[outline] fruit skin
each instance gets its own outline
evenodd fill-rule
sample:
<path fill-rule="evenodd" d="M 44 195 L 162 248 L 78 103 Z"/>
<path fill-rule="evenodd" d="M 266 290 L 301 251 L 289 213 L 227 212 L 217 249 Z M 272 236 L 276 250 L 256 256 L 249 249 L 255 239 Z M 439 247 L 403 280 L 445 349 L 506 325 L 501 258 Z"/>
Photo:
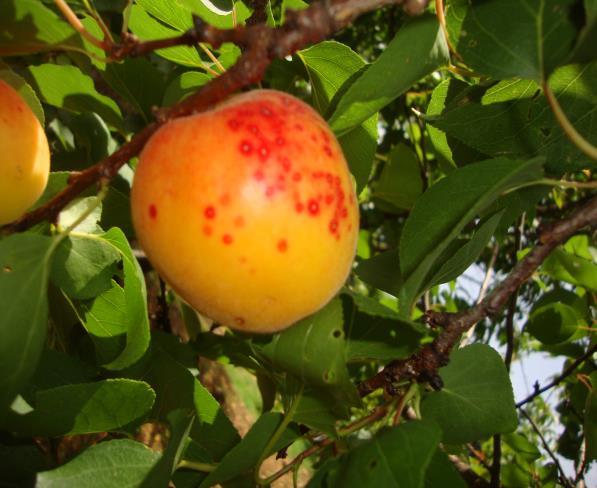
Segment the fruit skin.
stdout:
<path fill-rule="evenodd" d="M 132 216 L 138 239 L 153 265 L 173 288 L 197 310 L 220 323 L 239 330 L 264 333 L 280 330 L 323 307 L 337 292 L 347 278 L 355 254 L 359 223 L 358 206 L 347 164 L 337 141 L 325 122 L 312 108 L 290 95 L 272 90 L 256 90 L 233 97 L 210 111 L 168 122 L 153 135 L 141 153 L 132 188 Z"/>
<path fill-rule="evenodd" d="M 26 103 L 14 89 L 4 81 L 0 80 L 0 225 L 9 223 L 17 219 L 29 209 L 42 194 L 47 184 L 50 167 L 50 154 L 48 142 L 44 131 L 39 121 Z"/>

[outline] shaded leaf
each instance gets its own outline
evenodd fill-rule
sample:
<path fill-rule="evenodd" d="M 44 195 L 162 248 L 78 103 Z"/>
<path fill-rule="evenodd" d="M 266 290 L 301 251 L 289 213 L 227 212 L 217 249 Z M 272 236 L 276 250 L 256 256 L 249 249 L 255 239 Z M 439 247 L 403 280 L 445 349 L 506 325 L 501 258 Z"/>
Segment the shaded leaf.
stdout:
<path fill-rule="evenodd" d="M 334 299 L 320 311 L 298 322 L 291 327 L 273 336 L 271 342 L 262 347 L 262 353 L 273 363 L 276 368 L 287 372 L 308 386 L 320 390 L 320 394 L 329 398 L 331 410 L 340 418 L 348 415 L 349 407 L 359 405 L 359 398 L 355 388 L 349 377 L 346 365 L 346 344 L 344 336 L 342 309 L 340 299 Z"/>
<path fill-rule="evenodd" d="M 158 346 L 154 350 L 150 363 L 150 367 L 143 377 L 153 388 L 157 395 L 153 415 L 158 418 L 166 419 L 170 412 L 181 409 L 191 409 L 197 414 L 189 435 L 201 446 L 206 449 L 215 460 L 221 459 L 240 439 L 237 432 L 218 403 L 193 375 L 188 369 L 173 359 Z"/>
<path fill-rule="evenodd" d="M 505 190 L 540 178 L 543 160 L 539 158 L 524 162 L 501 159 L 490 160 L 462 167 L 454 171 L 427 190 L 417 201 L 406 222 L 401 235 L 400 244 L 400 265 L 404 283 L 399 294 L 401 314 L 407 316 L 414 301 L 428 283 L 428 275 L 439 257 L 458 236 L 465 226 L 479 213 L 499 197 Z"/>
<path fill-rule="evenodd" d="M 27 383 L 34 373 L 45 342 L 48 311 L 47 286 L 51 267 L 52 254 L 58 241 L 48 237 L 30 234 L 14 234 L 0 241 L 0 317 L 0 419 L 16 395 Z"/>
<path fill-rule="evenodd" d="M 341 460 L 341 471 L 336 477 L 334 486 L 341 486 L 347 488 L 369 486 L 409 488 L 416 488 L 422 486 L 427 467 L 433 456 L 441 437 L 441 432 L 436 424 L 425 421 L 414 421 L 385 431 L 352 450 Z"/>
<path fill-rule="evenodd" d="M 93 488 L 112 488 L 116 486 L 139 486 L 159 458 L 159 454 L 153 451 L 141 443 L 125 439 L 118 439 L 104 442 L 91 446 L 69 462 L 53 470 L 39 473 L 36 486 L 40 488 L 72 488 L 82 486 Z"/>
<path fill-rule="evenodd" d="M 403 93 L 416 82 L 448 61 L 448 48 L 436 18 L 430 15 L 420 17 L 402 26 L 398 33 L 375 62 L 368 67 L 342 96 L 329 120 L 330 125 L 335 132 L 341 135 L 359 125 Z"/>
<path fill-rule="evenodd" d="M 567 58 L 576 36 L 576 31 L 571 18 L 570 11 L 574 0 L 561 0 L 557 2 L 546 2 L 542 0 L 532 0 L 522 3 L 517 0 L 507 0 L 476 2 L 472 3 L 466 0 L 452 0 L 446 10 L 446 20 L 449 38 L 458 53 L 467 64 L 477 72 L 497 78 L 519 77 L 540 81 Z"/>
<path fill-rule="evenodd" d="M 250 471 L 256 464 L 260 458 L 270 439 L 283 420 L 283 414 L 269 412 L 262 415 L 251 428 L 244 438 L 225 456 L 214 471 L 201 483 L 200 488 L 209 487 L 233 479 L 239 475 Z M 270 455 L 295 440 L 299 435 L 298 430 L 288 427 L 266 455 Z"/>
<path fill-rule="evenodd" d="M 518 422 L 511 383 L 502 359 L 496 351 L 484 344 L 475 344 L 456 351 L 451 355 L 450 364 L 439 371 L 444 383 L 443 390 L 428 394 L 424 399 L 421 406 L 423 418 L 435 420 L 442 427 L 444 443 L 457 444 L 488 438 L 492 434 L 512 432 L 516 427 Z"/>
<path fill-rule="evenodd" d="M 168 106 L 178 102 L 187 96 L 193 93 L 201 86 L 209 82 L 211 78 L 207 75 L 203 73 L 192 71 L 187 71 L 174 79 L 169 83 L 164 93 L 162 105 Z"/>
<path fill-rule="evenodd" d="M 447 488 L 465 488 L 468 486 L 458 472 L 446 454 L 442 450 L 438 448 L 435 452 L 425 474 L 424 487 L 427 488 L 434 488 L 438 487 Z"/>
<path fill-rule="evenodd" d="M 555 119 L 537 83 L 527 80 L 512 79 L 502 81 L 484 91 L 474 88 L 460 92 L 455 98 L 448 100 L 445 110 L 439 118 L 430 119 L 429 123 L 462 142 L 487 155 L 497 157 L 528 158 L 544 154 L 548 170 L 557 175 L 583 167 L 591 167 L 595 163 L 568 140 Z M 549 80 L 550 86 L 570 121 L 581 134 L 593 144 L 597 144 L 597 135 L 594 129 L 597 125 L 597 61 L 584 65 L 567 65 L 556 70 Z"/>
<path fill-rule="evenodd" d="M 398 248 L 375 255 L 371 258 L 359 262 L 357 266 L 356 273 L 363 281 L 377 288 L 393 295 L 397 297 L 403 284 L 403 281 L 400 270 Z"/>
<path fill-rule="evenodd" d="M 57 436 L 101 432 L 122 429 L 133 422 L 139 420 L 149 413 L 155 399 L 155 393 L 147 383 L 126 379 L 110 379 L 91 383 L 66 385 L 36 392 L 34 410 L 24 415 L 10 414 L 7 419 L 8 421 L 4 428 L 22 435 L 43 436 L 53 437 Z"/>
<path fill-rule="evenodd" d="M 597 373 L 593 372 L 590 377 L 592 386 L 591 390 L 587 397 L 584 414 L 584 432 L 586 443 L 586 452 L 587 460 L 589 461 L 597 459 Z"/>
<path fill-rule="evenodd" d="M 423 191 L 423 185 L 420 168 L 416 154 L 406 145 L 401 143 L 393 147 L 388 156 L 388 160 L 373 190 L 372 196 L 383 200 L 391 204 L 398 209 L 409 209 L 413 206 L 416 199 Z"/>

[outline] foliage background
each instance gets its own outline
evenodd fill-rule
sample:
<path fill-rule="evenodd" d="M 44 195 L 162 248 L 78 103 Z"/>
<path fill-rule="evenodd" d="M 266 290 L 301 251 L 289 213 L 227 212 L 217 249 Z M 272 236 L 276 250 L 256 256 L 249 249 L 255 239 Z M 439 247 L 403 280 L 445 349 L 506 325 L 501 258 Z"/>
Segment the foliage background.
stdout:
<path fill-rule="evenodd" d="M 329 39 L 272 62 L 259 85 L 290 92 L 312 104 L 327 119 L 342 144 L 360 195 L 361 227 L 355 270 L 341 294 L 315 315 L 272 337 L 210 332 L 210 322 L 190 309 L 162 282 L 137 246 L 129 214 L 129 191 L 136 163 L 133 157 L 101 191 L 92 185 L 57 216 L 18 233 L 6 228 L 0 241 L 0 479 L 1 486 L 159 486 L 266 485 L 273 481 L 254 473 L 268 455 L 289 449 L 289 460 L 307 449 L 308 459 L 284 467 L 269 460 L 261 475 L 283 469 L 295 472 L 295 482 L 312 486 L 464 486 L 475 483 L 497 486 L 582 486 L 584 474 L 597 454 L 594 343 L 594 294 L 597 289 L 596 254 L 590 229 L 578 232 L 557 249 L 510 299 L 505 312 L 479 322 L 436 376 L 398 379 L 360 400 L 358 388 L 389 362 L 408 358 L 441 333 L 425 325 L 425 311 L 456 313 L 476 307 L 479 297 L 460 294 L 463 273 L 474 263 L 487 279 L 484 294 L 496 288 L 537 241 L 539 234 L 593 195 L 595 163 L 563 132 L 546 95 L 550 87 L 573 126 L 593 145 L 597 144 L 597 5 L 594 0 L 467 1 L 445 1 L 445 35 L 433 5 L 416 19 L 405 15 L 401 6 L 374 9 Z M 177 46 L 116 62 L 73 30 L 51 0 L 5 0 L 0 3 L 0 78 L 16 87 L 44 124 L 52 149 L 52 175 L 39 209 L 69 184 L 69 175 L 105 160 L 154 119 L 153 108 L 175 105 L 231 68 L 242 53 L 239 45 Z M 72 0 L 67 2 L 91 34 L 102 39 L 102 21 L 117 43 L 124 25 L 142 41 L 179 36 L 193 27 L 193 14 L 215 27 L 227 29 L 250 20 L 254 6 L 272 29 L 286 23 L 289 9 L 304 9 L 310 1 L 235 2 L 233 15 L 227 2 L 144 0 Z M 512 360 L 522 361 L 536 350 L 580 364 L 557 385 L 557 403 L 548 403 L 539 395 L 516 408 L 508 372 Z M 554 454 L 573 461 L 576 472 L 563 474 Z M 238 411 L 252 418 L 240 427 Z M 488 343 L 506 352 L 504 359 Z"/>

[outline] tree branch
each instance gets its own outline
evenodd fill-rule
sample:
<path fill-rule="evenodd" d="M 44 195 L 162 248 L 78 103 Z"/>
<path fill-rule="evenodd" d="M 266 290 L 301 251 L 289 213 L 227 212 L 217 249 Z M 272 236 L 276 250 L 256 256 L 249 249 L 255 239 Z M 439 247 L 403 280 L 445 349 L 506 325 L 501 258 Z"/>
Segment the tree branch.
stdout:
<path fill-rule="evenodd" d="M 358 387 L 360 394 L 364 396 L 381 387 L 391 391 L 391 385 L 400 379 L 414 379 L 420 382 L 427 381 L 438 382 L 437 370 L 447 364 L 452 347 L 459 341 L 461 335 L 476 323 L 486 317 L 496 315 L 506 304 L 515 291 L 526 282 L 554 249 L 583 227 L 597 223 L 597 196 L 572 212 L 568 218 L 557 222 L 543 232 L 539 238 L 539 244 L 528 253 L 513 269 L 510 273 L 482 302 L 466 311 L 455 314 L 427 312 L 428 322 L 444 328 L 434 341 L 407 359 L 393 362 L 386 366 L 380 373 L 361 383 Z"/>
<path fill-rule="evenodd" d="M 548 384 L 540 388 L 538 388 L 531 394 L 522 400 L 515 404 L 517 408 L 519 408 L 531 401 L 541 394 L 557 385 L 569 376 L 586 360 L 592 357 L 597 351 L 597 344 L 592 345 L 594 346 L 589 347 L 585 354 L 584 354 L 568 366 L 561 374 Z"/>
<path fill-rule="evenodd" d="M 225 42 L 233 42 L 246 49 L 237 63 L 219 77 L 213 79 L 196 93 L 178 104 L 156 111 L 158 121 L 149 125 L 113 154 L 80 173 L 73 174 L 67 187 L 42 206 L 26 214 L 16 221 L 0 229 L 0 233 L 4 235 L 25 230 L 42 221 L 55 219 L 63 208 L 86 189 L 101 180 L 107 181 L 114 177 L 122 166 L 133 157 L 138 155 L 151 135 L 166 121 L 206 110 L 235 92 L 261 80 L 269 64 L 276 58 L 283 58 L 308 45 L 322 41 L 335 32 L 345 27 L 361 14 L 391 4 L 399 4 L 410 13 L 424 10 L 427 0 L 322 0 L 301 11 L 288 11 L 285 25 L 275 30 L 263 24 L 226 30 L 220 30 L 197 20 L 194 29 L 176 38 L 149 42 L 139 44 L 134 36 L 126 36 L 122 45 L 111 46 L 109 50 L 110 56 L 141 55 L 159 48 L 181 44 L 193 44 L 204 41 L 216 48 Z"/>

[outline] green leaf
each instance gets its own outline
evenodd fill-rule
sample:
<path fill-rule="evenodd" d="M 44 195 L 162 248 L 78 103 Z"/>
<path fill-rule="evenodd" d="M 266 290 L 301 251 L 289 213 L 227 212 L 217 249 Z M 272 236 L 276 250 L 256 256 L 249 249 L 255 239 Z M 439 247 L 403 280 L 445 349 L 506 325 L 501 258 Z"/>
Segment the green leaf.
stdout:
<path fill-rule="evenodd" d="M 110 98 L 97 92 L 91 77 L 84 73 L 74 66 L 49 64 L 28 67 L 33 78 L 37 92 L 45 103 L 77 113 L 93 112 L 97 114 L 109 124 L 124 133 L 124 124 L 120 110 L 116 103 Z"/>
<path fill-rule="evenodd" d="M 534 81 L 514 79 L 502 81 L 484 91 L 476 87 L 461 91 L 454 98 L 447 101 L 446 108 L 440 117 L 430 119 L 429 123 L 460 141 L 489 156 L 515 158 L 531 158 L 537 155 L 545 156 L 547 169 L 557 175 L 580 168 L 595 166 L 594 162 L 569 141 L 555 119 L 539 86 Z M 597 125 L 597 61 L 584 65 L 567 65 L 556 70 L 550 78 L 550 86 L 570 121 L 583 136 L 593 144 L 597 144 L 597 135 L 594 129 Z"/>
<path fill-rule="evenodd" d="M 588 310 L 580 297 L 570 291 L 557 289 L 544 295 L 536 301 L 528 317 L 525 330 L 543 343 L 552 345 L 561 343 L 569 339 L 576 332 L 578 327 L 588 325 L 583 317 L 588 316 Z"/>
<path fill-rule="evenodd" d="M 151 384 L 157 395 L 153 415 L 158 418 L 166 419 L 169 413 L 179 409 L 191 409 L 196 412 L 196 419 L 189 434 L 199 445 L 208 450 L 215 460 L 221 459 L 240 439 L 238 433 L 224 413 L 219 404 L 190 371 L 167 354 L 160 346 L 156 346 L 151 357 L 149 370 L 145 373 L 143 379 Z"/>
<path fill-rule="evenodd" d="M 585 23 L 577 37 L 575 46 L 568 61 L 571 62 L 587 62 L 595 59 L 595 51 L 594 46 L 597 45 L 597 0 L 584 0 L 585 19 Z"/>
<path fill-rule="evenodd" d="M 398 248 L 378 254 L 366 260 L 359 262 L 355 273 L 364 281 L 369 284 L 392 295 L 397 296 L 403 284 L 403 280 L 400 271 Z"/>
<path fill-rule="evenodd" d="M 435 420 L 443 430 L 443 441 L 450 444 L 459 444 L 487 438 L 492 434 L 512 432 L 518 424 L 514 401 L 512 386 L 504 364 L 498 353 L 489 346 L 482 344 L 475 344 L 453 352 L 451 356 L 450 364 L 439 371 L 444 383 L 443 390 L 428 394 L 421 404 L 423 418 Z"/>
<path fill-rule="evenodd" d="M 17 487 L 26 487 L 35 486 L 35 480 L 38 472 L 46 470 L 50 467 L 50 463 L 32 439 L 30 444 L 4 445 L 0 444 L 0 466 L 1 480 L 4 486 L 8 488 Z"/>
<path fill-rule="evenodd" d="M 505 0 L 478 2 L 472 3 L 466 0 L 451 0 L 446 10 L 446 22 L 450 41 L 464 62 L 479 73 L 488 75 L 498 79 L 502 78 L 517 77 L 540 81 L 567 58 L 576 36 L 576 30 L 570 15 L 574 0 L 560 0 L 556 2 L 545 2 L 545 0 L 531 0 L 522 4 L 517 0 Z"/>
<path fill-rule="evenodd" d="M 328 112 L 335 96 L 341 93 L 353 81 L 355 76 L 366 64 L 364 60 L 348 46 L 334 41 L 326 41 L 299 52 L 298 55 L 305 66 L 311 82 L 314 105 L 321 114 Z M 377 146 L 377 114 L 375 113 L 369 118 L 339 139 L 350 168 L 356 179 L 358 193 L 363 188 L 369 178 Z"/>
<path fill-rule="evenodd" d="M 341 486 L 347 488 L 368 486 L 410 488 L 417 488 L 422 486 L 427 467 L 430 462 L 440 440 L 441 432 L 436 424 L 425 421 L 414 421 L 385 431 L 354 449 L 341 459 L 341 471 L 335 481 L 335 486 Z"/>
<path fill-rule="evenodd" d="M 330 400 L 329 409 L 339 417 L 347 417 L 351 406 L 359 406 L 359 399 L 356 389 L 349 377 L 346 365 L 346 345 L 344 334 L 342 309 L 340 300 L 336 298 L 318 312 L 300 321 L 291 327 L 273 336 L 271 342 L 262 347 L 262 352 L 273 364 L 275 368 L 285 371 L 303 383 L 318 390 Z"/>
<path fill-rule="evenodd" d="M 587 259 L 566 251 L 563 247 L 557 247 L 544 262 L 540 270 L 549 275 L 556 280 L 560 280 L 592 290 L 597 290 L 597 264 L 592 260 Z"/>
<path fill-rule="evenodd" d="M 379 57 L 348 89 L 342 96 L 329 120 L 330 125 L 335 132 L 341 135 L 359 125 L 403 93 L 416 82 L 448 61 L 448 48 L 435 16 L 425 15 L 405 24 Z"/>
<path fill-rule="evenodd" d="M 389 361 L 406 357 L 416 350 L 420 346 L 420 341 L 425 332 L 421 326 L 412 322 L 399 319 L 396 312 L 367 297 L 360 297 L 356 295 L 352 295 L 354 302 L 346 304 L 350 312 L 345 312 L 351 319 L 346 332 L 348 341 L 347 354 L 348 361 L 366 361 L 374 359 L 382 361 Z M 365 307 L 363 298 L 378 305 L 374 308 L 370 302 Z"/>
<path fill-rule="evenodd" d="M 45 349 L 42 353 L 36 370 L 27 388 L 26 394 L 22 392 L 29 403 L 33 403 L 36 392 L 62 386 L 88 382 L 93 380 L 97 375 L 98 371 L 92 366 L 83 362 L 77 358 L 52 349 Z"/>
<path fill-rule="evenodd" d="M 180 409 L 172 412 L 168 415 L 170 430 L 167 447 L 159 460 L 153 467 L 140 486 L 142 488 L 162 488 L 169 485 L 170 480 L 179 462 L 186 444 L 187 439 L 195 418 L 195 413 L 191 410 Z"/>
<path fill-rule="evenodd" d="M 587 460 L 589 461 L 597 459 L 597 373 L 593 372 L 590 377 L 591 379 L 592 388 L 587 397 L 584 414 L 584 432 L 586 443 L 586 452 Z"/>
<path fill-rule="evenodd" d="M 34 410 L 24 415 L 10 414 L 4 427 L 5 429 L 22 435 L 51 437 L 109 431 L 123 429 L 128 425 L 143 418 L 150 411 L 155 399 L 155 393 L 147 383 L 126 379 L 110 379 L 91 383 L 66 385 L 36 392 Z"/>
<path fill-rule="evenodd" d="M 460 276 L 471 264 L 475 262 L 489 242 L 491 238 L 494 234 L 504 214 L 503 210 L 495 214 L 479 225 L 474 234 L 466 243 L 459 244 L 458 249 L 445 260 L 440 259 L 441 265 L 439 269 L 429 281 L 430 286 L 448 282 Z"/>
<path fill-rule="evenodd" d="M 143 41 L 155 40 L 175 37 L 181 34 L 179 30 L 172 29 L 159 22 L 149 15 L 144 8 L 135 3 L 131 6 L 129 24 L 131 31 Z M 197 51 L 194 47 L 182 46 L 176 46 L 170 48 L 157 50 L 155 53 L 164 58 L 181 65 L 198 68 L 202 67 L 202 61 Z M 166 4 L 159 2 L 165 6 L 173 3 Z"/>
<path fill-rule="evenodd" d="M 217 468 L 201 483 L 200 488 L 206 488 L 232 479 L 251 470 L 258 462 L 271 437 L 283 420 L 283 414 L 269 412 L 264 414 L 259 418 L 239 444 L 232 448 L 219 464 Z M 298 430 L 288 427 L 266 455 L 269 455 L 288 445 L 299 436 Z"/>
<path fill-rule="evenodd" d="M 424 487 L 427 488 L 434 488 L 438 487 L 447 488 L 465 488 L 468 486 L 458 472 L 446 454 L 442 450 L 438 448 L 435 452 L 425 474 Z"/>
<path fill-rule="evenodd" d="M 117 249 L 101 239 L 91 239 L 80 236 L 73 235 L 61 241 L 55 252 L 52 269 L 52 280 L 54 284 L 64 290 L 71 298 L 80 299 L 90 299 L 111 288 L 111 277 L 118 273 L 115 265 L 120 259 L 120 255 Z"/>
<path fill-rule="evenodd" d="M 45 118 L 43 108 L 35 92 L 27 82 L 21 77 L 12 71 L 7 69 L 0 69 L 0 79 L 9 84 L 23 99 L 31 109 L 39 120 L 42 127 L 45 125 Z"/>
<path fill-rule="evenodd" d="M 151 450 L 141 443 L 125 439 L 118 439 L 104 442 L 91 446 L 69 462 L 53 470 L 39 473 L 36 484 L 37 488 L 72 488 L 84 486 L 90 488 L 112 488 L 116 486 L 139 486 L 145 478 L 159 458 L 159 454 Z"/>
<path fill-rule="evenodd" d="M 106 70 L 102 74 L 104 78 L 116 92 L 133 105 L 138 113 L 143 115 L 146 122 L 153 121 L 152 107 L 160 105 L 165 88 L 165 84 L 161 72 L 150 62 L 144 58 L 127 58 L 124 62 L 118 63 L 111 63 L 107 65 Z"/>
<path fill-rule="evenodd" d="M 191 0 L 180 0 L 174 3 L 172 2 L 165 3 L 159 0 L 139 0 L 136 2 L 161 21 L 181 31 L 184 31 L 192 27 L 192 13 L 196 14 L 203 20 L 209 24 L 222 29 L 229 29 L 234 27 L 234 20 L 232 12 L 232 8 L 234 3 L 237 24 L 242 24 L 249 16 L 251 12 L 241 1 L 235 2 L 227 0 L 222 1 L 214 0 L 203 0 L 199 1 Z"/>
<path fill-rule="evenodd" d="M 27 383 L 34 373 L 45 342 L 48 311 L 47 289 L 52 256 L 57 240 L 35 234 L 14 234 L 0 241 L 0 318 L 0 419 L 16 395 Z"/>
<path fill-rule="evenodd" d="M 416 199 L 423 191 L 423 183 L 421 177 L 421 170 L 415 153 L 408 147 L 402 143 L 393 147 L 388 155 L 388 159 L 373 191 L 372 196 L 383 200 L 391 204 L 398 209 L 411 209 Z"/>
<path fill-rule="evenodd" d="M 162 103 L 162 105 L 168 106 L 178 102 L 196 91 L 200 87 L 209 82 L 211 78 L 206 74 L 194 71 L 186 71 L 171 81 L 165 91 Z"/>
<path fill-rule="evenodd" d="M 0 4 L 0 56 L 26 55 L 32 53 L 53 50 L 72 50 L 80 52 L 86 52 L 82 37 L 65 21 L 45 6 L 38 0 L 3 0 Z"/>
<path fill-rule="evenodd" d="M 124 271 L 124 295 L 127 313 L 126 345 L 117 358 L 103 366 L 109 369 L 118 370 L 130 366 L 139 360 L 145 353 L 149 346 L 150 339 L 149 322 L 146 304 L 147 300 L 145 282 L 143 273 L 126 238 L 120 229 L 114 227 L 100 237 L 116 248 L 121 253 Z"/>
<path fill-rule="evenodd" d="M 96 353 L 96 362 L 101 365 L 108 365 L 119 356 L 125 347 L 127 330 L 134 327 L 127 312 L 127 304 L 124 289 L 112 279 L 109 284 L 110 288 L 98 296 L 92 301 L 76 303 L 75 307 L 82 324 L 93 342 Z"/>
<path fill-rule="evenodd" d="M 404 226 L 400 241 L 400 266 L 404 284 L 399 294 L 401 314 L 407 316 L 417 296 L 422 292 L 432 268 L 440 256 L 474 217 L 499 197 L 504 191 L 522 184 L 537 180 L 541 177 L 542 157 L 525 162 L 502 159 L 490 160 L 462 167 L 454 171 L 427 190 L 417 201 Z"/>

